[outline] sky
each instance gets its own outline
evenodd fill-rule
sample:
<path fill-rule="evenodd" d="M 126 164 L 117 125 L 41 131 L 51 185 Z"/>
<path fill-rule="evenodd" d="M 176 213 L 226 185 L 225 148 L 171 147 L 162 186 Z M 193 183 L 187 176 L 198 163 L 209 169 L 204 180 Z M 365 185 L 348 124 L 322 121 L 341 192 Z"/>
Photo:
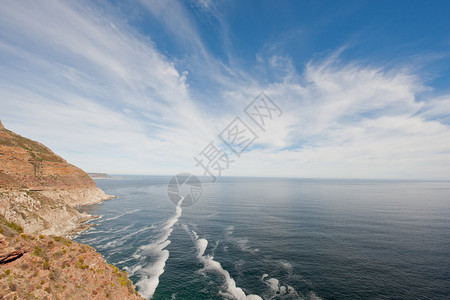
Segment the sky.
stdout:
<path fill-rule="evenodd" d="M 450 180 L 450 5 L 448 1 L 227 1 L 223 0 L 155 1 L 82 1 L 5 1 L 0 8 L 0 118 L 6 128 L 46 145 L 69 162 L 87 171 L 115 174 L 151 174 L 172 175 L 187 171 L 197 175 L 234 176 Z M 261 103 L 270 104 L 266 114 Z M 264 126 L 258 127 L 258 120 L 265 120 Z"/>

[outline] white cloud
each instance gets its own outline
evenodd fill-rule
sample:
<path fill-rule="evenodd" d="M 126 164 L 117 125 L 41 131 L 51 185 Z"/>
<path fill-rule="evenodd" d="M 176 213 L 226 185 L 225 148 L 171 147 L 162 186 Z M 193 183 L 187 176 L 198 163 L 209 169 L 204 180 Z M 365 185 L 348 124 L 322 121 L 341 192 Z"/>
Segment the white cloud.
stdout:
<path fill-rule="evenodd" d="M 176 162 L 191 162 L 195 144 L 202 142 L 214 134 L 195 102 L 191 99 L 185 80 L 186 74 L 179 74 L 172 63 L 156 51 L 150 41 L 136 33 L 117 17 L 96 7 L 84 6 L 57 1 L 44 1 L 38 5 L 24 2 L 11 2 L 2 11 L 0 26 L 8 30 L 2 30 L 0 49 L 2 58 L 1 96 L 2 116 L 11 128 L 46 143 L 58 152 L 73 162 L 90 169 L 92 165 L 113 171 L 164 172 L 159 166 L 166 160 L 169 164 Z M 88 160 L 84 159 L 84 154 L 90 151 L 96 154 Z M 134 116 L 123 111 L 135 111 Z M 97 152 L 109 152 L 105 156 Z M 91 163 L 102 160 L 103 164 Z"/>
<path fill-rule="evenodd" d="M 285 125 L 262 137 L 267 145 L 272 139 L 272 148 L 254 151 L 245 155 L 239 165 L 236 174 L 254 175 L 262 172 L 267 176 L 340 177 L 361 178 L 403 178 L 418 179 L 449 178 L 450 168 L 450 129 L 448 125 L 427 117 L 437 114 L 436 108 L 448 117 L 448 102 L 442 97 L 417 101 L 418 95 L 426 89 L 419 78 L 400 70 L 384 71 L 376 68 L 351 64 L 341 65 L 326 61 L 322 63 L 310 63 L 303 74 L 304 79 L 296 83 L 273 84 L 266 89 L 268 94 L 286 111 L 283 121 Z M 289 146 L 283 147 L 275 147 L 283 144 Z"/>
<path fill-rule="evenodd" d="M 201 172 L 194 164 L 193 156 L 198 154 L 237 115 L 241 115 L 244 107 L 263 89 L 285 112 L 265 133 L 258 131 L 259 137 L 252 151 L 243 155 L 225 175 L 325 177 L 404 178 L 449 179 L 450 169 L 450 95 L 423 98 L 423 91 L 430 91 L 421 78 L 406 68 L 385 70 L 375 66 L 339 62 L 339 51 L 322 61 L 312 61 L 302 70 L 297 70 L 287 56 L 257 54 L 261 65 L 265 61 L 264 73 L 271 73 L 274 81 L 263 85 L 261 78 L 234 65 L 218 61 L 206 50 L 194 21 L 180 2 L 146 2 L 142 3 L 181 44 L 199 54 L 181 58 L 175 62 L 160 53 L 149 38 L 138 33 L 115 10 L 81 2 L 42 1 L 38 4 L 31 1 L 16 1 L 5 4 L 0 13 L 0 115 L 6 127 L 46 144 L 71 162 L 91 171 L 123 173 L 171 174 L 182 171 Z M 199 88 L 198 82 L 191 83 L 191 77 L 206 80 Z M 189 72 L 178 67 L 188 63 L 190 67 Z M 208 1 L 207 9 L 213 9 L 213 4 Z"/>

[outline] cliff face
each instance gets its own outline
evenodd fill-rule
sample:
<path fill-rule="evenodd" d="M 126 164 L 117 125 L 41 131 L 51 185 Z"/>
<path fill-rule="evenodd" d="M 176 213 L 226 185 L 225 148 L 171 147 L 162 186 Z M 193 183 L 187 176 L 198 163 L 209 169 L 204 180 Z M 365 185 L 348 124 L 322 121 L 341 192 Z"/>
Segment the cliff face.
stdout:
<path fill-rule="evenodd" d="M 91 217 L 86 214 L 79 213 L 74 207 L 81 205 L 94 204 L 112 198 L 98 188 L 93 180 L 82 170 L 68 163 L 45 146 L 39 143 L 18 135 L 11 131 L 4 128 L 0 121 L 0 212 L 8 221 L 17 223 L 28 233 L 38 233 L 54 235 L 66 235 L 82 228 L 82 223 Z"/>
<path fill-rule="evenodd" d="M 76 211 L 75 206 L 99 203 L 112 197 L 105 194 L 84 171 L 68 163 L 42 144 L 22 137 L 4 128 L 0 120 L 0 299 L 143 299 L 137 293 L 126 273 L 106 263 L 100 254 L 91 247 L 73 242 L 69 239 L 60 236 L 71 234 L 86 228 L 83 222 L 93 218 L 90 215 Z"/>
<path fill-rule="evenodd" d="M 0 188 L 6 189 L 10 188 L 14 189 L 25 188 L 31 190 L 79 189 L 82 188 L 96 188 L 95 182 L 82 170 L 68 163 L 45 146 L 39 143 L 23 137 L 0 126 Z"/>

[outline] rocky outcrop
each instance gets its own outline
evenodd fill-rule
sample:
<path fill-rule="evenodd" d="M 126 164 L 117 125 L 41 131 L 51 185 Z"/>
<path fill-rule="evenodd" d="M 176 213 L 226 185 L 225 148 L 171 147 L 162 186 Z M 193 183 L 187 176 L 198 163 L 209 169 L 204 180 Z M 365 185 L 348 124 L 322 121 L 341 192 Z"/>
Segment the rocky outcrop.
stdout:
<path fill-rule="evenodd" d="M 112 198 L 97 187 L 93 179 L 82 170 L 72 165 L 43 145 L 39 143 L 23 137 L 7 129 L 0 122 L 0 212 L 8 221 L 17 223 L 28 233 L 39 233 L 53 235 L 66 235 L 89 227 L 82 224 L 92 216 L 78 212 L 75 207 L 83 205 L 90 205 Z"/>
<path fill-rule="evenodd" d="M 7 299 L 136 299 L 144 299 L 137 294 L 126 273 L 105 262 L 101 255 L 89 246 L 73 242 L 69 239 L 61 237 L 53 237 L 42 235 L 33 235 L 21 233 L 22 229 L 19 225 L 7 221 L 0 217 L 0 299 Z"/>
<path fill-rule="evenodd" d="M 30 252 L 30 248 L 22 247 L 18 249 L 9 246 L 10 243 L 6 240 L 6 237 L 2 234 L 0 234 L 0 265 L 3 265 L 18 259 L 24 255 L 25 253 Z"/>
<path fill-rule="evenodd" d="M 48 235 L 71 235 L 89 227 L 89 225 L 82 224 L 93 217 L 85 213 L 81 213 L 67 203 L 67 199 L 55 197 L 47 197 L 42 192 L 16 191 L 0 192 L 0 214 L 4 216 L 9 222 L 13 222 L 19 224 L 28 233 L 38 233 Z M 65 190 L 64 193 L 70 193 Z M 60 192 L 54 192 L 59 194 Z"/>

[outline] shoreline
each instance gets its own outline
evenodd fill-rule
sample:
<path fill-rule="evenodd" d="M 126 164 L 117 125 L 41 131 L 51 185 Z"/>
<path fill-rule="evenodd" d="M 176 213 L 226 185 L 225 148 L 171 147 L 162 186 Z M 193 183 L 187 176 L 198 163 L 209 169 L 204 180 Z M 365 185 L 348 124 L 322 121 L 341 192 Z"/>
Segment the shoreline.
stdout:
<path fill-rule="evenodd" d="M 97 187 L 92 188 L 70 189 L 52 189 L 48 188 L 40 191 L 33 191 L 22 189 L 3 189 L 0 193 L 0 212 L 9 222 L 13 222 L 23 227 L 25 233 L 34 234 L 41 234 L 55 236 L 73 236 L 79 233 L 87 230 L 96 224 L 85 223 L 98 218 L 98 216 L 87 213 L 86 207 L 95 204 L 99 204 L 117 197 L 108 195 L 102 190 Z"/>
<path fill-rule="evenodd" d="M 81 210 L 85 207 L 89 207 L 95 205 L 101 204 L 105 201 L 109 201 L 118 197 L 113 195 L 108 195 L 105 193 L 108 197 L 99 202 L 95 203 L 89 204 L 78 205 L 74 207 L 80 214 L 86 215 L 86 219 L 82 220 L 79 221 L 79 226 L 78 226 L 65 235 L 72 240 L 78 236 L 83 232 L 90 230 L 93 227 L 95 227 L 99 224 L 87 224 L 87 222 L 103 218 L 99 215 L 93 215 Z"/>

